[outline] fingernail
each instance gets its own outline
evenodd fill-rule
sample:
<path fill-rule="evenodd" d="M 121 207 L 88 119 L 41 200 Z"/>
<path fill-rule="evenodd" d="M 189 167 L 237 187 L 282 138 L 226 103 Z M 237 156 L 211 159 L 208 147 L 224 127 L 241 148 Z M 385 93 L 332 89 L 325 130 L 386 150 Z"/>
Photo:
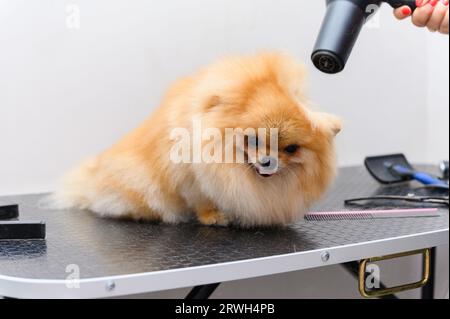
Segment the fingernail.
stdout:
<path fill-rule="evenodd" d="M 449 0 L 441 0 L 441 2 L 444 6 L 448 6 L 449 4 Z"/>
<path fill-rule="evenodd" d="M 402 14 L 405 16 L 409 16 L 412 12 L 410 8 L 408 7 L 406 7 L 402 9 Z"/>
<path fill-rule="evenodd" d="M 428 3 L 433 7 L 435 7 L 439 1 L 440 0 L 432 0 Z"/>
<path fill-rule="evenodd" d="M 423 0 L 416 0 L 416 6 L 418 7 L 422 6 L 423 2 Z"/>

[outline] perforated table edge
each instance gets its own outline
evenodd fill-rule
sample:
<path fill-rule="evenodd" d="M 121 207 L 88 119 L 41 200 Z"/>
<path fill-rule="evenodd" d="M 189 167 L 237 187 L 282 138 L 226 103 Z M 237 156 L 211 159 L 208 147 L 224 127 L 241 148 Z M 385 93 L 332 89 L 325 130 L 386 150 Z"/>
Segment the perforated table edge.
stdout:
<path fill-rule="evenodd" d="M 0 275 L 0 295 L 18 298 L 97 298 L 129 295 L 189 287 L 206 284 L 258 277 L 275 274 L 308 269 L 324 266 L 338 264 L 385 254 L 391 254 L 448 244 L 449 229 L 380 241 L 376 243 L 372 242 L 331 248 L 330 249 L 261 258 L 227 263 L 181 269 L 161 271 L 129 275 L 82 279 L 77 282 L 62 280 L 18 278 Z M 325 263 L 322 258 L 324 253 L 328 253 L 331 258 Z M 412 236 L 416 241 L 413 245 L 410 240 Z M 77 286 L 73 284 L 78 284 L 79 288 L 67 286 Z"/>

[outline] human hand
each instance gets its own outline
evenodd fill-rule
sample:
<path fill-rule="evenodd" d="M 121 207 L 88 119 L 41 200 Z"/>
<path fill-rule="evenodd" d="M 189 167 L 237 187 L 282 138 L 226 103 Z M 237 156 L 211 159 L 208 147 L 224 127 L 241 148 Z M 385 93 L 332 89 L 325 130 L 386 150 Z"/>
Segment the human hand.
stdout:
<path fill-rule="evenodd" d="M 443 34 L 449 34 L 449 0 L 416 0 L 417 5 L 417 9 L 412 13 L 412 9 L 407 6 L 400 7 L 394 11 L 395 15 L 399 20 L 403 20 L 411 16 L 413 24 L 419 27 L 426 27 L 432 32 L 439 32 Z"/>

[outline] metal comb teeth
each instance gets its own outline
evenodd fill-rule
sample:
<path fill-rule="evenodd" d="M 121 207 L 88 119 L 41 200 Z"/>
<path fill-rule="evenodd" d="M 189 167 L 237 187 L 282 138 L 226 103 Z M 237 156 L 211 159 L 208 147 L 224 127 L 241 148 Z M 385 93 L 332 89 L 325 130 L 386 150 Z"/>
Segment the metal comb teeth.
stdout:
<path fill-rule="evenodd" d="M 373 219 L 386 218 L 407 218 L 430 217 L 436 217 L 440 216 L 438 209 L 433 208 L 429 209 L 399 209 L 383 210 L 361 211 L 353 211 L 331 212 L 312 212 L 306 215 L 305 218 L 306 221 L 328 221 L 351 220 L 369 220 Z"/>
<path fill-rule="evenodd" d="M 314 214 L 310 214 L 305 216 L 305 220 L 310 221 L 330 221 L 349 220 L 367 220 L 374 219 L 374 217 L 372 214 L 354 213 L 349 213 L 347 214 L 343 213 L 341 214 L 319 214 L 321 215 Z"/>

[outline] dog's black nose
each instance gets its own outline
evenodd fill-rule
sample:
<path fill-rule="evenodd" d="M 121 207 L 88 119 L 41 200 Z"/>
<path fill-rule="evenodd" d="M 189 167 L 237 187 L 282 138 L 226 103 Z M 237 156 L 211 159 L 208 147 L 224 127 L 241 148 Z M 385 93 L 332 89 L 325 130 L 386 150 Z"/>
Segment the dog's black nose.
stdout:
<path fill-rule="evenodd" d="M 261 166 L 266 168 L 271 167 L 276 167 L 277 165 L 277 160 L 276 158 L 267 156 L 268 157 L 263 157 L 260 162 Z"/>

